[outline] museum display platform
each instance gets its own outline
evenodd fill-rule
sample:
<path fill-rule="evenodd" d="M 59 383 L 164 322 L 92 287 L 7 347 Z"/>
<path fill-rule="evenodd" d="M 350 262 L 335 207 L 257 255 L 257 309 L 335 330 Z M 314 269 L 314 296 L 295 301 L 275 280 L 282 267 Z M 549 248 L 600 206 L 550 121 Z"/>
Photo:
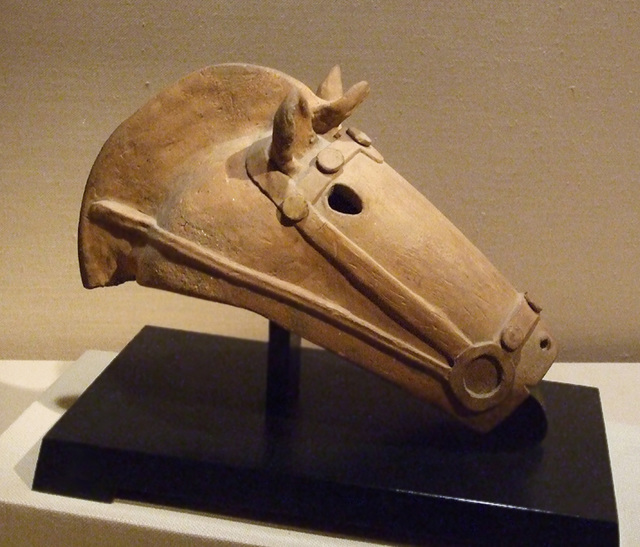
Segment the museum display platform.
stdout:
<path fill-rule="evenodd" d="M 301 351 L 299 398 L 287 411 L 266 411 L 267 344 L 152 327 L 147 327 L 126 347 L 44 437 L 34 483 L 35 489 L 104 502 L 118 498 L 173 506 L 357 538 L 415 544 L 435 540 L 444 543 L 618 545 L 618 529 L 615 499 L 603 418 L 597 389 L 545 382 L 541 389 L 548 417 L 548 432 L 542 443 L 528 442 L 503 434 L 480 437 L 398 389 L 327 352 L 308 348 Z"/>

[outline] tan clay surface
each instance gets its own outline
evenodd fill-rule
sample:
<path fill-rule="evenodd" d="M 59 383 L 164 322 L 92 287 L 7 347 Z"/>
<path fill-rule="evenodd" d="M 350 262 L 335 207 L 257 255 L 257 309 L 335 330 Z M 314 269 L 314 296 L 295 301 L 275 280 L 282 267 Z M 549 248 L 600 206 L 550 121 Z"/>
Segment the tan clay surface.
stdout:
<path fill-rule="evenodd" d="M 114 132 L 97 158 L 86 186 L 80 219 L 79 246 L 82 276 L 86 287 L 115 285 L 131 279 L 145 285 L 250 309 L 377 374 L 454 415 L 473 428 L 486 432 L 499 423 L 528 396 L 528 386 L 537 384 L 556 357 L 556 344 L 539 317 L 539 308 L 511 286 L 489 261 L 426 199 L 387 164 L 366 134 L 345 121 L 369 93 L 364 81 L 344 92 L 339 68 L 334 67 L 314 94 L 307 86 L 278 71 L 250 65 L 218 65 L 190 74 L 152 99 Z"/>

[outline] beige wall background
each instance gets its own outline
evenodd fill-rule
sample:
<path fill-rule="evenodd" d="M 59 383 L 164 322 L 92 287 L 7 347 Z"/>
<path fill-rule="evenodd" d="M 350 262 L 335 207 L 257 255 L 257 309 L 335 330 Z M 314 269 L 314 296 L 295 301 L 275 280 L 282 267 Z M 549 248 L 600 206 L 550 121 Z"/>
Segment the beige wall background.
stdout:
<path fill-rule="evenodd" d="M 640 5 L 635 2 L 539 2 L 440 1 L 209 2 L 204 0 L 95 2 L 85 0 L 24 2 L 0 0 L 0 234 L 0 358 L 74 359 L 88 348 L 119 350 L 146 323 L 245 337 L 265 338 L 267 321 L 248 312 L 128 284 L 121 287 L 88 291 L 81 287 L 76 258 L 76 222 L 84 184 L 98 151 L 115 127 L 163 87 L 199 67 L 224 62 L 246 62 L 275 67 L 315 87 L 334 63 L 340 62 L 347 85 L 367 78 L 373 91 L 353 121 L 373 137 L 388 162 L 424 193 L 497 265 L 516 287 L 535 294 L 561 344 L 563 360 L 640 360 L 639 320 L 640 236 Z"/>

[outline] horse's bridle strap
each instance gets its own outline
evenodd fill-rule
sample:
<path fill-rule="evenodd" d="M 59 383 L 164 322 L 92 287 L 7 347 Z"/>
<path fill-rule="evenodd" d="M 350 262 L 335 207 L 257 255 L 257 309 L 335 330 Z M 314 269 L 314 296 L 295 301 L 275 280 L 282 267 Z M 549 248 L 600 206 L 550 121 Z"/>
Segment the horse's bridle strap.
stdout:
<path fill-rule="evenodd" d="M 198 268 L 220 277 L 235 285 L 244 286 L 253 291 L 286 303 L 310 314 L 316 316 L 385 353 L 397 356 L 416 370 L 427 373 L 441 381 L 448 381 L 450 368 L 433 357 L 401 339 L 386 332 L 367 321 L 355 315 L 348 310 L 291 283 L 252 269 L 187 239 L 162 228 L 157 223 L 156 219 L 128 205 L 112 200 L 102 200 L 92 203 L 90 210 L 91 216 L 98 224 L 109 227 L 117 227 L 138 235 L 150 245 L 160 250 L 166 249 L 181 257 L 185 264 L 191 263 Z"/>
<path fill-rule="evenodd" d="M 307 156 L 302 164 L 310 166 L 293 177 L 281 172 L 270 165 L 264 142 L 255 143 L 248 153 L 246 163 L 248 174 L 308 243 L 327 259 L 354 287 L 383 311 L 386 315 L 403 328 L 431 346 L 445 357 L 453 368 L 448 378 L 457 397 L 471 411 L 484 411 L 494 406 L 510 394 L 513 384 L 515 371 L 512 355 L 527 339 L 535 322 L 530 316 L 531 309 L 525 310 L 518 304 L 503 327 L 500 340 L 472 341 L 444 311 L 415 292 L 377 261 L 364 249 L 341 231 L 316 205 L 320 197 L 342 172 L 342 167 L 358 153 L 367 149 L 338 139 L 317 154 L 318 161 L 322 152 L 330 148 L 338 150 L 344 159 L 339 169 L 324 169 L 320 161 L 316 170 Z M 475 366 L 485 369 L 495 377 L 496 387 L 473 386 Z M 377 157 L 366 154 L 376 161 Z"/>
<path fill-rule="evenodd" d="M 267 151 L 268 147 L 265 141 L 259 141 L 248 151 L 246 165 L 248 174 L 277 207 L 279 211 L 293 223 L 302 236 L 347 278 L 361 292 L 378 305 L 388 316 L 421 339 L 427 339 L 432 346 L 446 357 L 450 363 L 473 343 L 443 311 L 414 292 L 378 262 L 365 250 L 349 238 L 321 213 L 315 204 L 322 193 L 339 174 L 327 175 L 312 167 L 295 180 L 276 169 L 270 168 Z M 329 145 L 343 154 L 345 164 L 361 151 L 376 161 L 376 156 L 354 142 L 338 140 Z"/>
<path fill-rule="evenodd" d="M 369 254 L 345 235 L 313 206 L 309 204 L 307 216 L 295 224 L 296 228 L 306 240 L 324 256 L 332 264 L 361 292 L 374 302 L 388 315 L 421 339 L 427 339 L 433 347 L 451 360 L 472 345 L 471 341 L 448 317 L 442 310 L 430 303 L 406 286 L 394 275 L 387 270 Z"/>

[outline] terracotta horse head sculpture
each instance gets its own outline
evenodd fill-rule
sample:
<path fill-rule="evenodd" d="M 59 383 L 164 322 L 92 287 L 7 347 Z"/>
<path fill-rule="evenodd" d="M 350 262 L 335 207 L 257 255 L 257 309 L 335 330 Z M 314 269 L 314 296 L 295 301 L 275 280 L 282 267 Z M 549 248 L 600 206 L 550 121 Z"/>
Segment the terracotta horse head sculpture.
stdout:
<path fill-rule="evenodd" d="M 207 68 L 189 75 L 157 95 L 116 129 L 97 157 L 86 186 L 79 225 L 79 255 L 83 283 L 88 288 L 135 280 L 140 284 L 243 307 L 260 314 L 307 339 L 342 356 L 444 410 L 479 432 L 491 430 L 528 398 L 529 388 L 540 381 L 556 356 L 556 344 L 540 318 L 540 308 L 525 295 L 515 290 L 487 259 L 436 208 L 385 162 L 365 132 L 341 126 L 369 92 L 364 81 L 343 92 L 340 70 L 334 67 L 316 93 L 295 79 L 272 69 L 235 63 Z"/>

